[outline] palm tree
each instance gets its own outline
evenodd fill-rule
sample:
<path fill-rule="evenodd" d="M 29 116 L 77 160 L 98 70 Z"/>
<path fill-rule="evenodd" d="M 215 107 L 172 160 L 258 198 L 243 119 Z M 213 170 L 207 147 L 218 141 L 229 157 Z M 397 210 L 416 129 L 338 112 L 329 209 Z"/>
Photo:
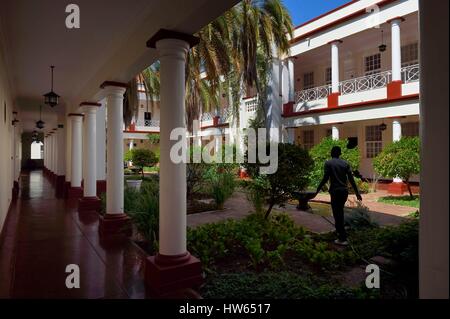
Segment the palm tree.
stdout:
<path fill-rule="evenodd" d="M 293 28 L 291 17 L 281 0 L 244 0 L 204 27 L 195 35 L 200 38 L 199 44 L 190 50 L 187 57 L 186 70 L 186 110 L 187 127 L 191 132 L 193 120 L 198 118 L 202 110 L 207 111 L 219 107 L 220 95 L 226 91 L 231 90 L 232 107 L 235 118 L 239 122 L 239 108 L 244 86 L 256 88 L 259 98 L 261 110 L 265 109 L 265 98 L 270 70 L 269 66 L 273 55 L 281 56 L 289 51 L 289 40 L 292 36 Z M 142 81 L 152 100 L 159 94 L 159 69 L 152 67 L 147 69 L 131 82 Z M 132 107 L 138 102 L 130 96 L 137 93 L 136 85 L 131 85 L 126 99 L 129 105 L 126 112 L 131 113 L 138 108 Z"/>

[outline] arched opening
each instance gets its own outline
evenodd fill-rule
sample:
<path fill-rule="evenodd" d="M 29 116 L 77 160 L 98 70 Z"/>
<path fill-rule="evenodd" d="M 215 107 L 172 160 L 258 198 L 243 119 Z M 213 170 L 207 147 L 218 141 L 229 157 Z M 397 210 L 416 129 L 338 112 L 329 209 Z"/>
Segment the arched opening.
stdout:
<path fill-rule="evenodd" d="M 39 160 L 43 159 L 43 143 L 41 142 L 33 141 L 35 142 L 31 143 L 31 157 L 29 157 L 33 160 Z"/>

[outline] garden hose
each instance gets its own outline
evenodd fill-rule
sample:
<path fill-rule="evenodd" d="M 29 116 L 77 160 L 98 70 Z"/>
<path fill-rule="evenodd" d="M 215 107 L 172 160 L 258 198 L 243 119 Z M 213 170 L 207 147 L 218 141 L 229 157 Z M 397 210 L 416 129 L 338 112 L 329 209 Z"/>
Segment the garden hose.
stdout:
<path fill-rule="evenodd" d="M 351 243 L 349 243 L 349 245 L 353 252 L 364 262 L 368 265 L 373 263 L 370 262 L 359 254 Z M 389 275 L 393 276 L 395 275 L 383 269 L 379 266 L 378 266 L 380 270 L 381 271 Z M 323 219 L 324 219 L 334 227 L 335 227 L 335 224 L 329 220 L 324 216 L 320 215 Z"/>

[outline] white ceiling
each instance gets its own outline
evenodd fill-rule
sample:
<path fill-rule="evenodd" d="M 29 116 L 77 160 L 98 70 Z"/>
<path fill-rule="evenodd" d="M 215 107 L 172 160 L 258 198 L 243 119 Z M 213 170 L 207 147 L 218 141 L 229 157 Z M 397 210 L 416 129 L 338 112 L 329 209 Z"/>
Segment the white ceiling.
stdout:
<path fill-rule="evenodd" d="M 65 25 L 66 16 L 65 7 L 69 2 L 57 0 L 2 0 L 0 15 L 0 27 L 2 32 L 7 64 L 15 106 L 18 111 L 25 130 L 32 130 L 39 116 L 39 106 L 43 101 L 42 95 L 50 91 L 50 65 L 55 65 L 54 91 L 61 96 L 61 103 L 53 109 L 46 108 L 44 113 L 53 113 L 46 117 L 50 124 L 45 128 L 52 129 L 56 124 L 57 113 L 64 114 L 66 109 L 74 112 L 81 101 L 89 101 L 101 98 L 99 87 L 105 80 L 126 82 L 139 72 L 153 63 L 156 58 L 155 50 L 146 48 L 146 41 L 161 28 L 171 29 L 192 34 L 239 1 L 233 0 L 210 1 L 203 0 L 79 0 L 75 3 L 80 7 L 81 29 L 67 29 Z"/>

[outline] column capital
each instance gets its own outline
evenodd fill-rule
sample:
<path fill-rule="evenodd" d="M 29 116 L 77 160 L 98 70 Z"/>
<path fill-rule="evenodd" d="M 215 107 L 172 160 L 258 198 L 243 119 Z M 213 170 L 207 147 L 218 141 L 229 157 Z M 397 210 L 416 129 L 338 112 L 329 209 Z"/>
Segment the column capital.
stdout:
<path fill-rule="evenodd" d="M 85 113 L 89 113 L 96 112 L 99 106 L 100 108 L 101 106 L 101 104 L 100 103 L 92 102 L 84 102 L 80 103 L 80 110 Z"/>
<path fill-rule="evenodd" d="M 331 44 L 329 45 L 335 44 L 339 44 L 343 43 L 343 40 L 339 39 L 335 39 L 333 40 L 328 42 L 327 44 Z"/>
<path fill-rule="evenodd" d="M 83 117 L 83 114 L 79 113 L 70 113 L 66 116 L 71 117 Z"/>
<path fill-rule="evenodd" d="M 160 40 L 171 39 L 180 40 L 185 42 L 188 43 L 190 48 L 191 48 L 199 43 L 200 39 L 197 37 L 190 34 L 188 34 L 172 30 L 162 29 L 161 29 L 155 33 L 146 43 L 147 47 L 152 48 L 156 48 L 156 43 L 160 41 Z"/>
<path fill-rule="evenodd" d="M 128 90 L 129 85 L 125 83 L 112 81 L 106 81 L 101 84 L 100 88 L 105 90 L 107 96 L 108 95 L 113 95 L 122 96 L 125 92 L 127 88 Z"/>
<path fill-rule="evenodd" d="M 386 23 L 390 23 L 390 24 L 394 23 L 398 23 L 406 21 L 404 20 L 406 19 L 400 16 L 398 16 L 393 18 L 392 18 L 386 21 Z"/>

